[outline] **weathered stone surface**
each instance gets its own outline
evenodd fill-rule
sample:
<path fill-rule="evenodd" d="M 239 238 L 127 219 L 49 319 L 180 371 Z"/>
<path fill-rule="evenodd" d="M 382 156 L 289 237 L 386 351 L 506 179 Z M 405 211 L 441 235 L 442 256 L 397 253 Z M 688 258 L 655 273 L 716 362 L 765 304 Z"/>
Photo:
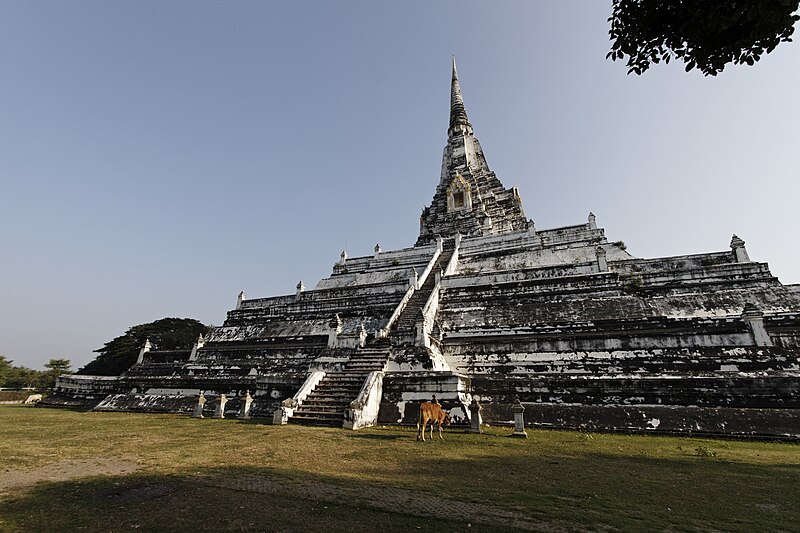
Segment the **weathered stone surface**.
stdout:
<path fill-rule="evenodd" d="M 517 396 L 517 415 L 530 425 L 595 429 L 797 437 L 800 398 L 800 286 L 780 284 L 766 263 L 751 260 L 741 239 L 734 235 L 727 250 L 646 260 L 629 254 L 623 241 L 610 241 L 591 212 L 586 223 L 556 228 L 538 228 L 526 218 L 516 189 L 506 189 L 488 166 L 468 118 L 454 64 L 451 88 L 451 114 L 440 179 L 431 203 L 422 213 L 416 246 L 389 252 L 376 246 L 370 256 L 352 257 L 343 252 L 330 274 L 310 290 L 301 281 L 293 293 L 278 297 L 246 299 L 243 291 L 222 325 L 214 328 L 189 351 L 165 351 L 146 345 L 137 364 L 120 378 L 60 378 L 55 394 L 41 404 L 95 406 L 99 409 L 192 413 L 199 392 L 231 398 L 223 412 L 259 418 L 356 427 L 376 418 L 381 423 L 416 424 L 419 404 L 435 395 L 457 422 L 467 422 L 473 399 L 480 401 L 480 414 L 487 423 L 512 423 Z M 249 412 L 247 390 L 253 393 Z"/>

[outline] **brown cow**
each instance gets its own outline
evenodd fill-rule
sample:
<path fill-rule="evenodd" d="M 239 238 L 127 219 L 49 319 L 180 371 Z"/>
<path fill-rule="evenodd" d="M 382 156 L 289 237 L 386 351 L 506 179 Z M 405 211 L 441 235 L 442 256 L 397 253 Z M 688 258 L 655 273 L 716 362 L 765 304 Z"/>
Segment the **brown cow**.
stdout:
<path fill-rule="evenodd" d="M 419 406 L 418 431 L 417 440 L 425 441 L 425 426 L 430 422 L 431 440 L 433 437 L 433 429 L 434 423 L 438 424 L 439 436 L 443 441 L 442 432 L 442 424 L 448 425 L 452 422 L 450 415 L 442 409 L 441 405 L 437 403 L 424 402 Z"/>

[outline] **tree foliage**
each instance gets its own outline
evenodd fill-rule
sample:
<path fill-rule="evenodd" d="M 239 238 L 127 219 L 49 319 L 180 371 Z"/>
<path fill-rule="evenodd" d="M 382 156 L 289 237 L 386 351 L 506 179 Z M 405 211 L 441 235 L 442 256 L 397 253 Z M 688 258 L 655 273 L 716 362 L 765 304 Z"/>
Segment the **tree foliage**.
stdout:
<path fill-rule="evenodd" d="M 94 351 L 99 354 L 95 359 L 79 370 L 77 374 L 94 375 L 120 375 L 134 364 L 143 345 L 149 339 L 153 349 L 166 350 L 185 349 L 191 348 L 199 335 L 207 333 L 208 327 L 194 319 L 164 318 L 150 323 L 133 326 L 124 334 L 108 342 L 101 348 Z"/>
<path fill-rule="evenodd" d="M 663 61 L 668 63 L 673 56 L 683 60 L 687 72 L 696 67 L 706 75 L 717 75 L 728 63 L 752 65 L 782 42 L 791 41 L 795 23 L 800 17 L 796 13 L 800 4 L 799 0 L 612 0 L 611 26 L 609 32 L 612 43 L 611 50 L 606 57 L 615 60 L 627 58 L 628 73 L 642 74 L 652 65 Z"/>
<path fill-rule="evenodd" d="M 4 356 L 0 355 L 0 387 L 15 389 L 28 388 L 45 389 L 53 386 L 58 375 L 69 373 L 69 369 L 71 365 L 70 360 L 61 358 L 52 359 L 45 365 L 46 371 L 32 369 L 22 366 L 14 366 L 13 361 L 8 359 Z"/>
<path fill-rule="evenodd" d="M 42 374 L 39 387 L 47 389 L 52 388 L 55 384 L 59 375 L 74 373 L 71 370 L 71 362 L 69 359 L 61 358 L 54 358 L 49 360 L 44 366 L 46 370 Z"/>

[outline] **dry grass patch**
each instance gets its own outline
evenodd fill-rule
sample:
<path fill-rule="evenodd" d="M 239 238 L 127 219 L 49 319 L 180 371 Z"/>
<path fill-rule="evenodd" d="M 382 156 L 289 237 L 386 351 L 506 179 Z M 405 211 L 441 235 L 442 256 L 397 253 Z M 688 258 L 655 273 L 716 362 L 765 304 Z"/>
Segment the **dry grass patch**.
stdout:
<path fill-rule="evenodd" d="M 95 471 L 83 479 L 50 480 L 25 492 L 5 493 L 0 502 L 1 530 L 40 530 L 42 517 L 54 510 L 65 514 L 58 530 L 92 530 L 92 516 L 125 512 L 147 530 L 149 511 L 174 521 L 177 529 L 214 525 L 219 530 L 295 530 L 358 531 L 361 526 L 380 524 L 363 530 L 463 530 L 469 522 L 474 529 L 571 530 L 715 529 L 735 531 L 792 530 L 800 520 L 800 447 L 793 444 L 530 430 L 530 439 L 511 439 L 507 428 L 491 429 L 481 436 L 449 431 L 443 441 L 417 442 L 415 428 L 379 428 L 356 432 L 337 429 L 266 425 L 228 420 L 197 420 L 181 416 L 108 413 L 82 413 L 15 406 L 0 407 L 0 480 L 11 472 L 30 472 L 66 461 L 122 461 L 136 466 L 136 472 L 110 477 Z M 116 483 L 129 488 L 139 499 L 104 496 Z M 425 519 L 427 513 L 444 517 L 442 523 Z"/>

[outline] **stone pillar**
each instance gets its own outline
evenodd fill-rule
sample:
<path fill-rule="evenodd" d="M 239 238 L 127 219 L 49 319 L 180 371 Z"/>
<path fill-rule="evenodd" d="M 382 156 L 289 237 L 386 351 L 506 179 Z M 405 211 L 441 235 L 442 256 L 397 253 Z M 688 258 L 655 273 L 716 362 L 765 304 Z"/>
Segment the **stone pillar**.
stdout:
<path fill-rule="evenodd" d="M 444 275 L 443 271 L 440 267 L 435 274 L 435 284 L 438 285 L 441 281 L 441 280 Z"/>
<path fill-rule="evenodd" d="M 588 216 L 588 225 L 589 229 L 594 230 L 598 229 L 597 228 L 595 215 L 591 212 L 590 212 Z"/>
<path fill-rule="evenodd" d="M 244 291 L 240 291 L 238 295 L 237 300 L 236 309 L 240 309 L 242 305 L 242 304 L 246 299 L 246 295 Z"/>
<path fill-rule="evenodd" d="M 337 312 L 329 323 L 329 330 L 327 348 L 332 349 L 336 348 L 338 345 L 338 336 L 342 331 L 342 322 Z"/>
<path fill-rule="evenodd" d="M 197 340 L 194 344 L 188 361 L 195 361 L 197 358 L 197 353 L 199 349 L 203 347 L 205 342 L 202 334 L 200 334 Z"/>
<path fill-rule="evenodd" d="M 529 219 L 528 221 L 527 232 L 532 235 L 536 234 L 535 224 L 533 220 Z"/>
<path fill-rule="evenodd" d="M 301 294 L 304 292 L 305 288 L 302 280 L 300 280 L 296 286 L 296 300 L 300 298 Z"/>
<path fill-rule="evenodd" d="M 200 418 L 200 419 L 204 418 L 203 413 L 203 409 L 206 402 L 206 398 L 201 390 L 199 397 L 198 395 L 197 403 L 192 414 L 192 418 Z"/>
<path fill-rule="evenodd" d="M 746 250 L 744 241 L 734 234 L 731 239 L 730 246 L 734 254 L 737 263 L 743 263 L 750 262 L 750 259 Z"/>
<path fill-rule="evenodd" d="M 425 314 L 422 309 L 420 309 L 418 318 L 416 324 L 417 335 L 416 336 L 416 342 L 417 346 L 424 347 L 430 347 L 430 341 L 426 332 L 427 326 L 429 326 L 428 320 L 426 318 Z"/>
<path fill-rule="evenodd" d="M 608 272 L 608 266 L 606 256 L 606 251 L 601 247 L 596 248 L 596 258 L 599 272 Z"/>
<path fill-rule="evenodd" d="M 358 346 L 363 348 L 366 344 L 367 336 L 367 332 L 363 323 L 359 325 L 358 340 Z"/>
<path fill-rule="evenodd" d="M 224 419 L 225 415 L 224 413 L 225 405 L 228 401 L 225 394 L 220 394 L 215 401 L 215 412 L 212 418 L 217 419 Z"/>
<path fill-rule="evenodd" d="M 382 251 L 380 245 L 381 244 L 376 244 L 374 248 L 374 258 L 378 258 Z"/>
<path fill-rule="evenodd" d="M 481 411 L 481 407 L 479 403 L 476 398 L 473 398 L 469 406 L 470 416 L 470 424 L 469 433 L 482 433 L 481 426 L 482 422 Z"/>
<path fill-rule="evenodd" d="M 524 412 L 525 408 L 521 403 L 518 397 L 515 397 L 515 401 L 512 407 L 513 414 L 515 427 L 512 436 L 515 437 L 527 438 L 527 432 L 525 431 L 524 420 Z"/>
<path fill-rule="evenodd" d="M 412 268 L 409 275 L 409 287 L 414 287 L 415 290 L 420 288 L 419 287 L 419 283 L 418 274 L 416 268 Z"/>
<path fill-rule="evenodd" d="M 346 263 L 348 256 L 346 251 L 344 250 L 343 250 L 340 255 L 340 260 L 339 265 L 344 266 Z"/>
<path fill-rule="evenodd" d="M 151 344 L 148 338 L 146 340 L 143 346 L 140 350 L 137 360 L 137 364 L 139 364 L 143 362 L 143 358 L 145 353 L 149 352 L 151 349 Z"/>
<path fill-rule="evenodd" d="M 297 401 L 292 398 L 289 398 L 282 401 L 280 407 L 275 410 L 273 418 L 273 425 L 284 425 L 288 423 L 288 420 L 293 414 L 294 409 L 298 407 Z"/>
<path fill-rule="evenodd" d="M 457 232 L 455 236 L 455 247 L 458 248 L 459 248 L 462 240 L 462 235 L 459 233 L 461 232 Z"/>
<path fill-rule="evenodd" d="M 440 235 L 436 235 L 436 247 L 437 251 L 442 252 L 443 250 L 443 239 Z"/>
<path fill-rule="evenodd" d="M 745 306 L 742 312 L 741 318 L 748 326 L 751 331 L 755 346 L 773 346 L 773 343 L 764 326 L 763 320 L 764 312 L 754 304 L 748 302 Z"/>
<path fill-rule="evenodd" d="M 239 415 L 239 419 L 248 420 L 250 419 L 249 413 L 253 400 L 248 389 L 247 389 L 246 394 L 242 399 Z"/>

